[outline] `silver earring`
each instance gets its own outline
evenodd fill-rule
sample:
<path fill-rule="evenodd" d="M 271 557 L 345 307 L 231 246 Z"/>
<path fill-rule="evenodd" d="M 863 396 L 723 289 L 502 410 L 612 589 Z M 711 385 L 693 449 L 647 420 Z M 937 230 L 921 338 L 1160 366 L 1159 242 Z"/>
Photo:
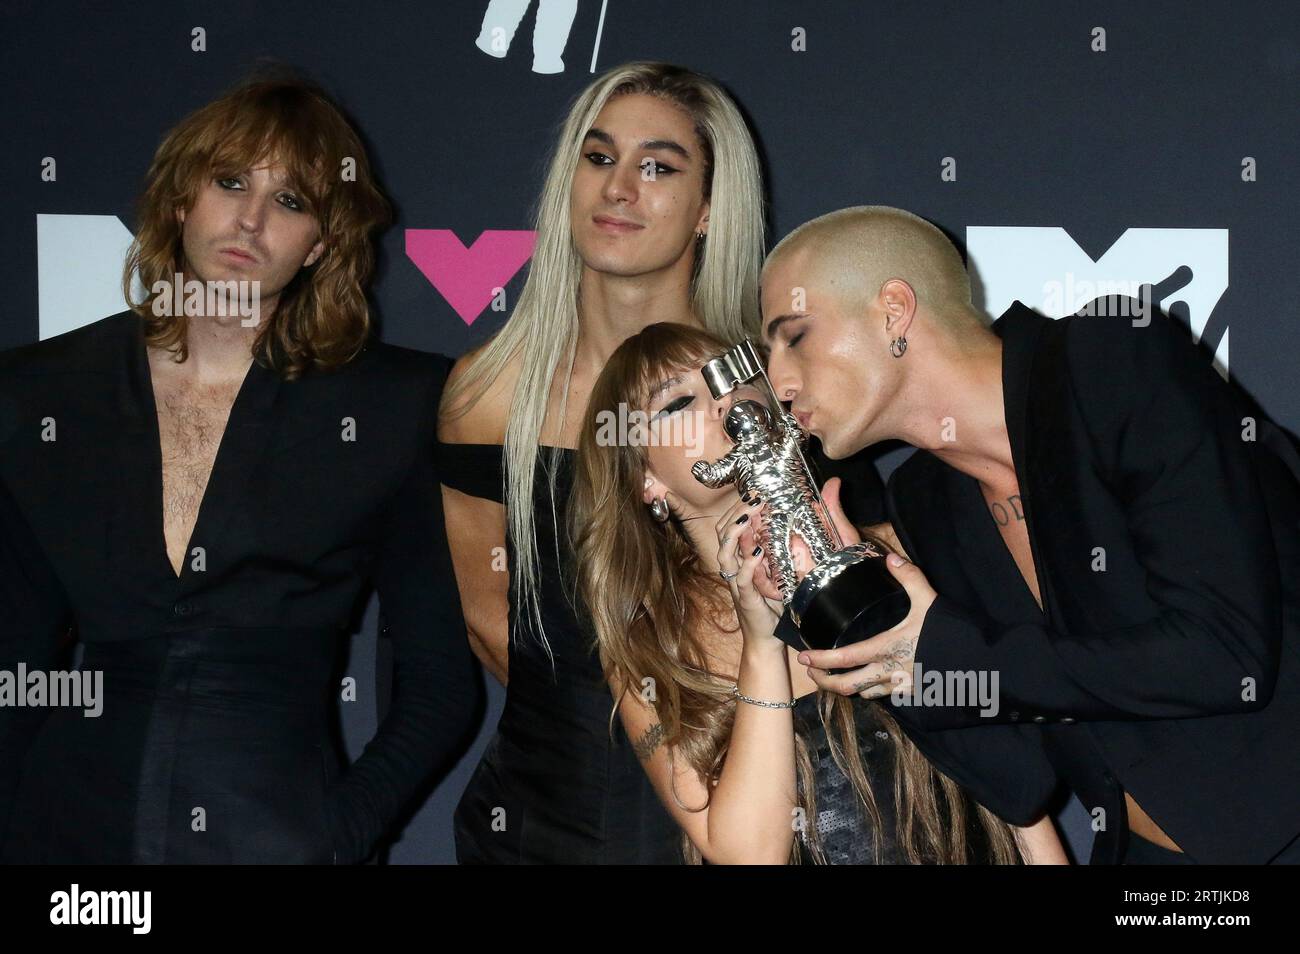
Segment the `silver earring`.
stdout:
<path fill-rule="evenodd" d="M 705 232 L 701 230 L 695 232 L 697 240 L 702 240 L 705 238 Z"/>
<path fill-rule="evenodd" d="M 896 358 L 902 357 L 907 347 L 907 339 L 901 336 L 894 339 L 889 346 L 890 353 Z"/>
<path fill-rule="evenodd" d="M 658 522 L 666 522 L 670 515 L 669 508 L 664 497 L 654 497 L 650 505 L 650 511 L 653 518 Z"/>

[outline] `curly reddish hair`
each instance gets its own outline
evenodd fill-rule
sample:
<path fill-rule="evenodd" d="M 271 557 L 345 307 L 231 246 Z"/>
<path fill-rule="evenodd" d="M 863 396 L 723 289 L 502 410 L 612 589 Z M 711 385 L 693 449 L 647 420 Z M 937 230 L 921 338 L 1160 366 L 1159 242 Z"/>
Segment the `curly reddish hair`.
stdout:
<path fill-rule="evenodd" d="M 317 85 L 296 75 L 277 70 L 279 75 L 251 79 L 187 116 L 167 134 L 155 153 L 137 209 L 137 230 L 123 269 L 123 291 L 133 310 L 144 318 L 147 343 L 174 353 L 178 361 L 187 360 L 186 315 L 154 315 L 152 292 L 139 302 L 132 301 L 132 281 L 135 274 L 148 290 L 182 272 L 181 226 L 175 211 L 192 208 L 200 189 L 213 179 L 239 175 L 264 163 L 281 163 L 307 213 L 316 218 L 326 250 L 314 264 L 299 271 L 282 293 L 272 318 L 260 327 L 252 349 L 256 361 L 290 380 L 310 369 L 331 369 L 345 364 L 359 352 L 370 332 L 372 315 L 364 292 L 374 269 L 373 235 L 392 221 L 391 205 L 374 181 L 361 139 L 341 111 Z"/>

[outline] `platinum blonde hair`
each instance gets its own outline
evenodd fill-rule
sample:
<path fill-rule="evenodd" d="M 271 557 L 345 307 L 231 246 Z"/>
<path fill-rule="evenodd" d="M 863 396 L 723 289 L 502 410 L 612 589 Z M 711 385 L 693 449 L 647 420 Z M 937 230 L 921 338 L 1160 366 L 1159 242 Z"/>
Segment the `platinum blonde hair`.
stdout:
<path fill-rule="evenodd" d="M 972 304 L 971 280 L 958 249 L 937 226 L 906 210 L 885 206 L 855 206 L 827 213 L 796 227 L 773 248 L 763 266 L 764 277 L 779 259 L 805 251 L 808 272 L 834 284 L 838 298 L 858 309 L 874 299 L 884 283 L 892 279 L 906 280 L 938 326 L 960 342 L 987 330 L 988 321 Z"/>
<path fill-rule="evenodd" d="M 718 83 L 692 70 L 666 63 L 645 61 L 624 64 L 601 75 L 574 99 L 551 154 L 535 216 L 537 242 L 522 292 L 511 316 L 466 371 L 448 386 L 444 406 L 466 410 L 517 355 L 523 365 L 515 387 L 504 442 L 507 532 L 515 544 L 516 634 L 521 613 L 527 612 L 546 651 L 551 654 L 540 615 L 537 543 L 533 517 L 534 486 L 540 442 L 552 381 L 563 365 L 566 383 L 558 428 L 564 427 L 579 328 L 578 296 L 583 264 L 572 236 L 570 205 L 572 184 L 584 139 L 604 106 L 616 96 L 638 93 L 660 96 L 689 113 L 705 153 L 704 192 L 710 204 L 708 237 L 697 243 L 689 305 L 706 329 L 730 342 L 760 332 L 758 282 L 764 247 L 764 204 L 760 166 L 754 142 L 735 102 Z M 555 473 L 560 451 L 551 448 L 546 461 L 557 552 L 562 525 L 555 507 Z"/>

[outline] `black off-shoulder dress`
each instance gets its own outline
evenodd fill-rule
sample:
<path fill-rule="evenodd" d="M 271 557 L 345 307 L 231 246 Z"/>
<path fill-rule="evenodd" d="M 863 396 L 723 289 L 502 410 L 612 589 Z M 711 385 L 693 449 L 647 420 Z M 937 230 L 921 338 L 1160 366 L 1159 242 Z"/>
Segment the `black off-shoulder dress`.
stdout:
<path fill-rule="evenodd" d="M 453 822 L 459 863 L 644 864 L 680 864 L 680 830 L 661 804 L 617 717 L 609 726 L 613 699 L 601 669 L 590 624 L 568 601 L 572 586 L 564 518 L 571 484 L 574 450 L 543 446 L 539 451 L 534 500 L 540 585 L 540 612 L 555 666 L 536 636 L 527 613 L 520 614 L 524 632 L 510 634 L 508 694 L 500 722 L 456 809 Z M 471 495 L 503 502 L 503 461 L 501 444 L 440 444 L 441 480 L 445 485 Z M 555 466 L 559 556 L 550 500 L 547 467 Z M 513 542 L 506 543 L 510 572 L 517 564 Z M 510 619 L 514 626 L 517 599 L 511 586 Z"/>

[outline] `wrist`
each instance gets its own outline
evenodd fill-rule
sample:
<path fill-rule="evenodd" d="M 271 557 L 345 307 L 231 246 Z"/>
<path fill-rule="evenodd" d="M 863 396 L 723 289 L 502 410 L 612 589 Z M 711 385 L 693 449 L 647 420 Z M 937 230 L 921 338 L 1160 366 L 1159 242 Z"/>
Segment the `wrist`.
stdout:
<path fill-rule="evenodd" d="M 745 633 L 742 644 L 742 662 L 746 658 L 766 664 L 770 664 L 778 660 L 784 663 L 787 659 L 786 644 L 771 631 L 760 635 Z"/>
<path fill-rule="evenodd" d="M 791 692 L 787 691 L 772 693 L 770 698 L 765 697 L 761 698 L 752 696 L 742 691 L 739 685 L 734 685 L 731 690 L 731 696 L 738 701 L 757 707 L 777 710 L 794 708 L 796 703 Z"/>

